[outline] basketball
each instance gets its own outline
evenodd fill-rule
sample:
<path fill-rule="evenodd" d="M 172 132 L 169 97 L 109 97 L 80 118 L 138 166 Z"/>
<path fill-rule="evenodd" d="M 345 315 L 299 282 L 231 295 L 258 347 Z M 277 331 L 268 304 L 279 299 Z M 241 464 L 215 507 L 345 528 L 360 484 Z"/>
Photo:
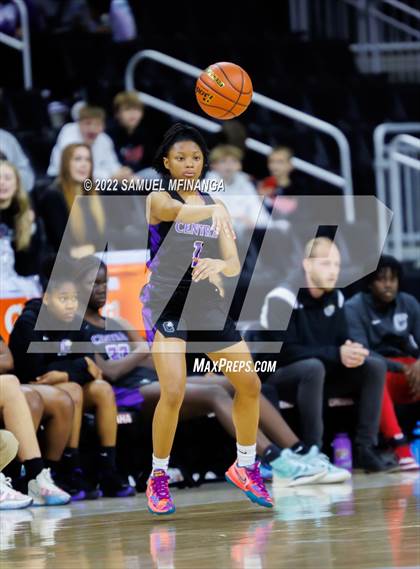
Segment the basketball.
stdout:
<path fill-rule="evenodd" d="M 212 117 L 223 120 L 227 120 L 232 119 L 242 114 L 247 108 L 251 101 L 253 93 L 253 88 L 251 80 L 246 71 L 236 64 L 228 62 L 220 62 L 211 65 L 204 70 L 197 80 L 195 92 L 198 103 L 203 111 Z"/>

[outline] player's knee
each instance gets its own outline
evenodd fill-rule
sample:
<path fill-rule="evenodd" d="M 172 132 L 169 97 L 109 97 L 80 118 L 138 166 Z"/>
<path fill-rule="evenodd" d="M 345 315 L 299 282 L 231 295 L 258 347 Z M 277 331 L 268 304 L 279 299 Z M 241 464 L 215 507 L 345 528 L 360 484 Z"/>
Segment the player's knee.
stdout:
<path fill-rule="evenodd" d="M 89 392 L 92 398 L 97 402 L 115 404 L 115 398 L 113 390 L 111 385 L 107 382 L 103 380 L 95 380 L 89 384 Z"/>
<path fill-rule="evenodd" d="M 66 392 L 70 397 L 72 401 L 75 408 L 80 408 L 83 404 L 83 392 L 82 387 L 78 384 L 74 382 L 69 382 L 66 386 Z"/>
<path fill-rule="evenodd" d="M 68 393 L 59 389 L 55 389 L 56 393 L 54 394 L 53 409 L 56 415 L 58 415 L 62 418 L 70 419 L 73 417 L 74 409 L 74 405 L 72 399 Z"/>
<path fill-rule="evenodd" d="M 179 408 L 182 404 L 184 397 L 185 390 L 184 386 L 179 385 L 172 385 L 161 389 L 161 398 L 165 403 L 167 405 L 174 408 Z"/>
<path fill-rule="evenodd" d="M 369 356 L 365 361 L 363 366 L 363 370 L 366 376 L 369 380 L 377 383 L 384 384 L 385 382 L 387 367 L 385 360 L 377 357 Z"/>
<path fill-rule="evenodd" d="M 12 393 L 20 389 L 20 383 L 18 379 L 15 375 L 9 374 L 2 374 L 1 377 L 0 388 L 3 396 L 9 394 L 7 393 Z"/>
<path fill-rule="evenodd" d="M 237 391 L 251 398 L 259 398 L 261 391 L 261 382 L 258 376 L 256 375 L 246 375 L 243 381 L 240 382 Z"/>
<path fill-rule="evenodd" d="M 299 362 L 302 367 L 302 375 L 309 380 L 313 382 L 323 383 L 326 375 L 326 369 L 324 363 L 320 360 L 316 358 L 310 358 Z"/>
<path fill-rule="evenodd" d="M 32 415 L 34 417 L 41 418 L 44 412 L 44 404 L 42 398 L 39 393 L 33 390 L 29 389 L 25 389 L 24 394 Z"/>

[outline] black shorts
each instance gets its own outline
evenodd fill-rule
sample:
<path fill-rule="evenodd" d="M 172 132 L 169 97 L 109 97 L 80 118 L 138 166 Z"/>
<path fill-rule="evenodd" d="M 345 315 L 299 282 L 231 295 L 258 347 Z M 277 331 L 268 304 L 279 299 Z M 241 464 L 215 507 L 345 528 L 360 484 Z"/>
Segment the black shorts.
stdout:
<path fill-rule="evenodd" d="M 242 336 L 236 329 L 235 323 L 229 315 L 223 300 L 220 296 L 217 288 L 207 283 L 200 284 L 201 291 L 205 291 L 202 302 L 190 313 L 183 308 L 188 291 L 181 287 L 175 290 L 168 302 L 164 291 L 150 283 L 143 287 L 141 298 L 143 305 L 143 319 L 146 329 L 148 342 L 152 344 L 157 329 L 165 337 L 179 338 L 189 343 L 194 343 L 193 351 L 204 353 L 221 350 L 242 341 Z M 166 301 L 166 306 L 162 309 Z"/>

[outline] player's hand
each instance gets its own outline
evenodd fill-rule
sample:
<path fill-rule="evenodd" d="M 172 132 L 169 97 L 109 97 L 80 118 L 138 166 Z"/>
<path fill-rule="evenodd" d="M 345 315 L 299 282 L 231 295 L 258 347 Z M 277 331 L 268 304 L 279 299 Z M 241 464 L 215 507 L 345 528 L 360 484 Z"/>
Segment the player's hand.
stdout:
<path fill-rule="evenodd" d="M 218 274 L 223 271 L 226 267 L 226 261 L 219 259 L 204 258 L 200 258 L 197 263 L 192 273 L 192 278 L 194 282 L 197 282 Z"/>
<path fill-rule="evenodd" d="M 342 363 L 345 367 L 352 368 L 358 367 L 363 364 L 366 358 L 370 352 L 359 343 L 348 340 L 340 348 L 340 358 Z"/>
<path fill-rule="evenodd" d="M 30 383 L 40 385 L 54 385 L 70 381 L 69 380 L 68 372 L 58 371 L 54 370 L 46 373 L 40 376 L 36 377 L 36 381 Z"/>
<path fill-rule="evenodd" d="M 221 297 L 224 298 L 225 294 L 225 291 L 220 273 L 216 273 L 209 276 L 209 282 L 216 286 L 218 290 Z"/>
<path fill-rule="evenodd" d="M 87 357 L 84 358 L 87 364 L 87 370 L 94 380 L 99 379 L 103 379 L 102 371 L 98 366 L 91 358 Z"/>
<path fill-rule="evenodd" d="M 222 204 L 215 204 L 212 217 L 212 230 L 215 231 L 216 235 L 219 235 L 220 231 L 223 230 L 227 237 L 232 239 L 236 239 L 236 235 L 232 224 L 232 220 L 229 213 L 226 209 Z"/>

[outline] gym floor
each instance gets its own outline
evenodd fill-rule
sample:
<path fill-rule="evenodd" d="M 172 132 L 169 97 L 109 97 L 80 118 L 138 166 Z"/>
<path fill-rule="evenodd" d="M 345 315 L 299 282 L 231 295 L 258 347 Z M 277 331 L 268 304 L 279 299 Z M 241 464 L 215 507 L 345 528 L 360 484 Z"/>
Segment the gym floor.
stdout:
<path fill-rule="evenodd" d="M 172 517 L 154 517 L 146 511 L 144 494 L 125 499 L 102 499 L 97 501 L 75 503 L 68 507 L 34 508 L 18 511 L 2 511 L 0 517 L 0 568 L 5 569 L 91 569 L 143 569 L 147 568 L 168 569 L 292 569 L 374 569 L 414 568 L 420 566 L 420 472 L 372 475 L 356 474 L 351 484 L 305 486 L 293 489 L 284 487 L 275 479 L 272 489 L 276 503 L 274 510 L 267 510 L 253 505 L 237 490 L 224 483 L 207 484 L 199 488 L 173 491 L 177 511 Z"/>

